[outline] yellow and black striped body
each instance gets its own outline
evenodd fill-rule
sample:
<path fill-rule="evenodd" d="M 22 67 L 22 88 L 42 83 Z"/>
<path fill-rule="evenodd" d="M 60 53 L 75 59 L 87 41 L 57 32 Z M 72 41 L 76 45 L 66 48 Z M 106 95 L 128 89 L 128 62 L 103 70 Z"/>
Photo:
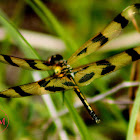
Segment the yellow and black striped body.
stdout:
<path fill-rule="evenodd" d="M 115 17 L 113 21 L 101 32 L 99 34 L 92 38 L 87 42 L 72 55 L 66 62 L 61 55 L 57 55 L 50 57 L 47 61 L 30 59 L 24 59 L 6 55 L 0 54 L 0 62 L 9 64 L 15 66 L 24 68 L 32 70 L 54 70 L 54 76 L 46 78 L 39 81 L 24 85 L 9 88 L 4 91 L 0 92 L 0 97 L 8 98 L 9 97 L 21 97 L 33 95 L 40 95 L 48 93 L 53 93 L 59 91 L 63 91 L 73 89 L 76 93 L 86 108 L 93 119 L 98 123 L 99 119 L 94 112 L 77 86 L 84 86 L 91 83 L 94 79 L 99 78 L 105 75 L 115 71 L 131 63 L 132 62 L 140 59 L 140 47 L 135 48 L 133 49 L 129 49 L 119 54 L 113 56 L 109 58 L 92 63 L 85 65 L 72 69 L 71 65 L 77 60 L 86 56 L 94 52 L 120 33 L 122 29 L 126 27 L 134 14 L 138 13 L 140 8 L 140 4 L 135 4 L 125 9 L 122 13 Z"/>

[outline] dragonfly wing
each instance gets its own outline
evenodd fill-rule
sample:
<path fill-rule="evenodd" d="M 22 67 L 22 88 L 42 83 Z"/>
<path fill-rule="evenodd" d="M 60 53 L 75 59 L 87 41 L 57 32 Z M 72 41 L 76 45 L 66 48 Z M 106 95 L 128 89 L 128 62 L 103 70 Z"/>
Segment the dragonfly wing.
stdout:
<path fill-rule="evenodd" d="M 48 81 L 47 85 L 45 86 L 45 90 L 49 91 L 50 92 L 63 91 L 71 89 L 73 89 L 76 85 L 71 81 L 72 80 L 65 76 L 63 77 L 59 77 L 53 78 L 53 79 Z"/>
<path fill-rule="evenodd" d="M 25 59 L 11 56 L 0 54 L 0 62 L 8 64 L 19 67 L 31 70 L 45 70 L 43 71 L 53 69 L 55 65 L 54 66 L 52 65 L 47 61 L 40 60 L 30 59 Z"/>
<path fill-rule="evenodd" d="M 136 4 L 131 6 L 130 6 L 123 11 L 122 13 L 115 17 L 113 21 L 100 33 L 94 37 L 92 38 L 88 41 L 75 52 L 68 60 L 68 64 L 70 65 L 75 62 L 75 61 L 88 55 L 92 53 L 103 46 L 109 41 L 115 37 L 119 35 L 123 28 L 125 28 L 131 19 L 131 16 L 137 13 L 140 8 L 140 4 Z"/>
<path fill-rule="evenodd" d="M 99 78 L 107 74 L 117 70 L 126 65 L 130 63 L 139 59 L 140 59 L 140 47 L 136 47 L 138 48 L 129 49 L 119 54 L 113 56 L 107 59 L 102 60 L 98 61 L 97 62 L 82 66 L 78 68 L 73 69 L 74 77 L 75 77 L 75 81 L 78 86 L 84 86 L 92 82 L 94 79 Z"/>
<path fill-rule="evenodd" d="M 46 78 L 39 81 L 28 84 L 23 85 L 9 88 L 10 89 L 5 90 L 1 92 L 0 93 L 0 97 L 11 98 L 16 97 L 14 98 L 18 97 L 22 97 L 34 95 L 40 95 L 49 93 L 53 93 L 57 91 L 62 91 L 72 89 L 75 85 L 76 84 L 72 83 L 70 79 L 66 77 L 48 77 L 50 78 Z"/>

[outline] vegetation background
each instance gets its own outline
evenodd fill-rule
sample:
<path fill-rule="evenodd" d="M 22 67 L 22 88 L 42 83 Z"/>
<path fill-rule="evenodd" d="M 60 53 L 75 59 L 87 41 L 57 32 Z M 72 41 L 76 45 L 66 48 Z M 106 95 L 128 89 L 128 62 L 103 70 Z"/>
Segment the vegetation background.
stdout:
<path fill-rule="evenodd" d="M 97 33 L 98 33 L 113 20 L 113 18 L 128 6 L 140 1 L 138 0 L 100 0 L 96 1 L 90 0 L 60 0 L 62 1 L 54 0 L 27 0 L 23 1 L 17 0 L 0 0 L 0 53 L 3 54 L 11 55 L 23 58 L 32 58 L 43 59 L 45 60 L 52 55 L 58 53 L 63 55 L 64 59 L 68 59 L 81 45 Z M 52 139 L 62 139 L 66 140 L 69 139 L 118 140 L 126 139 L 126 134 L 128 138 L 129 112 L 129 104 L 132 104 L 129 99 L 128 94 L 128 88 L 123 88 L 114 94 L 91 105 L 101 119 L 101 124 L 95 124 L 88 114 L 84 107 L 80 103 L 80 101 L 73 91 L 65 91 L 64 102 L 63 99 L 62 93 L 57 93 L 47 96 L 41 96 L 27 97 L 15 99 L 8 99 L 0 98 L 0 109 L 4 110 L 9 117 L 9 125 L 6 131 L 0 134 L 0 139 L 6 140 L 9 139 L 25 140 Z M 33 71 L 25 70 L 4 64 L 0 64 L 0 91 L 13 86 L 25 84 L 49 76 L 52 72 L 46 73 L 48 72 L 37 73 Z M 80 88 L 82 92 L 89 99 L 94 98 L 94 96 L 102 94 L 124 81 L 130 81 L 130 74 L 131 66 L 129 65 L 122 69 L 97 80 L 93 81 L 90 85 Z M 83 59 L 74 64 L 73 67 L 83 64 L 102 59 L 117 53 L 125 48 L 134 47 L 140 43 L 139 41 L 133 42 L 134 34 L 137 34 L 131 22 L 122 33 L 124 38 L 123 42 L 116 40 L 120 43 L 119 45 L 113 44 L 110 48 L 96 54 L 88 56 L 87 59 Z M 132 40 L 132 44 L 127 44 L 127 36 L 130 36 Z M 19 30 L 26 40 L 16 31 Z M 81 107 L 73 107 L 75 103 Z M 139 24 L 140 19 L 138 14 L 137 19 Z M 126 43 L 125 46 L 121 44 Z"/>

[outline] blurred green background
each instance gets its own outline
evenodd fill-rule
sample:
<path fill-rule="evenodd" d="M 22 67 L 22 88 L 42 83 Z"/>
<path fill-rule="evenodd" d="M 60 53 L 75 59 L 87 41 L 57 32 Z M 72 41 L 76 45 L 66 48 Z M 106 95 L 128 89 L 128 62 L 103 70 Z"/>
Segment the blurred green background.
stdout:
<path fill-rule="evenodd" d="M 3 54 L 11 55 L 23 58 L 38 58 L 36 54 L 38 53 L 41 57 L 41 59 L 46 59 L 50 56 L 58 53 L 63 55 L 64 59 L 68 59 L 82 44 L 102 30 L 113 20 L 113 18 L 128 6 L 135 3 L 139 2 L 139 0 L 100 0 L 96 1 L 90 0 L 42 0 L 40 4 L 40 0 L 27 0 L 23 1 L 17 0 L 0 0 L 0 16 L 5 17 L 6 21 L 0 19 L 0 53 Z M 30 97 L 26 97 L 18 99 L 6 99 L 0 98 L 0 109 L 4 110 L 9 117 L 9 125 L 6 131 L 0 134 L 0 139 L 6 140 L 10 139 L 25 140 L 36 140 L 41 139 L 45 140 L 49 139 L 73 139 L 118 140 L 124 140 L 126 137 L 127 127 L 129 122 L 128 113 L 128 105 L 122 106 L 114 103 L 110 104 L 105 100 L 98 101 L 98 102 L 91 105 L 101 119 L 101 124 L 95 124 L 93 120 L 92 120 L 83 106 L 77 109 L 73 109 L 72 107 L 75 103 L 80 104 L 80 101 L 73 91 L 65 91 L 64 103 L 62 93 L 58 93 L 51 95 L 52 103 L 48 105 L 48 100 L 44 97 L 38 96 Z M 91 98 L 108 90 L 120 83 L 124 81 L 128 81 L 130 78 L 130 70 L 131 66 L 130 65 L 118 71 L 99 79 L 93 81 L 90 85 L 80 88 L 86 97 Z M 25 84 L 38 80 L 36 73 L 0 63 L 0 91 L 13 86 Z M 109 52 L 89 56 L 85 59 L 79 61 L 73 66 L 89 63 L 89 60 L 95 61 L 119 52 L 112 48 Z M 120 99 L 128 99 L 128 89 L 123 89 L 112 96 L 105 98 L 115 102 Z M 132 24 L 129 24 L 123 32 L 124 37 L 136 32 Z M 22 43 L 19 33 L 16 34 L 16 31 L 12 30 L 13 26 L 21 32 L 25 38 L 31 45 L 34 49 L 29 49 L 29 44 L 25 43 Z M 40 79 L 48 76 L 53 72 L 46 73 L 42 71 Z M 70 113 L 65 113 L 67 106 L 70 110 Z M 140 42 L 135 42 L 136 43 L 128 46 L 133 47 Z M 138 22 L 140 18 L 137 15 Z"/>

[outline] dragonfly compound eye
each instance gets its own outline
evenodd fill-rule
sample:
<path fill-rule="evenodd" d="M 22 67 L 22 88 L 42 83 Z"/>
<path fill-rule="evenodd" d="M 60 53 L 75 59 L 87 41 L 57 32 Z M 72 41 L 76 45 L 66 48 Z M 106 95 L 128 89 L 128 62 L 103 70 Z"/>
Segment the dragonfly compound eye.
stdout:
<path fill-rule="evenodd" d="M 62 59 L 63 61 L 63 57 L 61 55 L 57 54 L 58 55 L 53 55 L 52 58 L 51 56 L 49 60 L 51 64 L 55 64 L 61 61 Z"/>

